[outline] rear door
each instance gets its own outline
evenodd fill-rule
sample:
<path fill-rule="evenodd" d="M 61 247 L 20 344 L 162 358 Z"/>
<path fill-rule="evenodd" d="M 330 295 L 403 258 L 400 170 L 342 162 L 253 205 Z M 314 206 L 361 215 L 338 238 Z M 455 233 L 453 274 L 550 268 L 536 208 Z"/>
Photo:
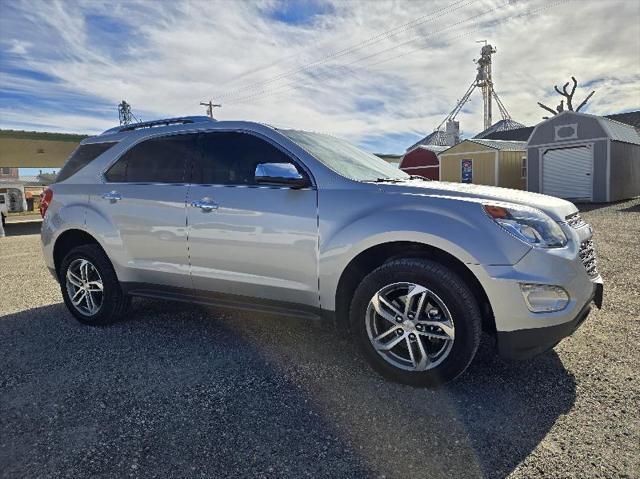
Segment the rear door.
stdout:
<path fill-rule="evenodd" d="M 145 140 L 135 145 L 110 167 L 105 175 L 106 183 L 102 185 L 96 195 L 91 197 L 91 202 L 113 225 L 118 236 L 109 239 L 110 255 L 124 273 L 126 282 L 140 283 L 140 287 L 156 285 L 170 286 L 191 289 L 188 263 L 186 233 L 187 167 L 190 163 L 195 143 L 195 134 L 181 134 Z"/>
<path fill-rule="evenodd" d="M 256 185 L 255 180 L 256 165 L 263 163 L 292 163 L 305 175 L 304 168 L 274 143 L 251 134 L 238 132 L 212 132 L 199 135 L 199 156 L 194 159 L 192 185 L 189 194 L 188 219 L 189 252 L 194 289 L 202 292 L 220 293 L 288 302 L 312 306 L 319 306 L 318 285 L 318 253 L 317 192 L 315 187 L 296 189 L 290 187 Z"/>
<path fill-rule="evenodd" d="M 546 150 L 543 156 L 542 181 L 543 194 L 570 199 L 591 199 L 593 182 L 592 171 L 593 156 L 591 147 L 586 146 Z"/>

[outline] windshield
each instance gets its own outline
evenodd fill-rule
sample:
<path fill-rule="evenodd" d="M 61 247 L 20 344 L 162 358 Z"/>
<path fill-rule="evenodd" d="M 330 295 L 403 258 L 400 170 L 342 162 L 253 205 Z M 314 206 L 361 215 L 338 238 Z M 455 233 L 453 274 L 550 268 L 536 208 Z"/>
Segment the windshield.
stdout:
<path fill-rule="evenodd" d="M 372 154 L 364 151 L 349 142 L 329 135 L 323 134 L 292 130 L 278 130 L 283 134 L 335 172 L 347 178 L 358 181 L 376 181 L 409 179 L 411 177 L 395 166 Z"/>

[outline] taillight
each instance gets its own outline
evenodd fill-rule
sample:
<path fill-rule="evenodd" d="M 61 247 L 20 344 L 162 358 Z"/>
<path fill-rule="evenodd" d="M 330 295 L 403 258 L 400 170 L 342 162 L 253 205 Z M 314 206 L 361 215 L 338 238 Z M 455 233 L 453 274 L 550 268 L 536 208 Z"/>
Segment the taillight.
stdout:
<path fill-rule="evenodd" d="M 44 218 L 48 207 L 53 197 L 53 192 L 51 189 L 47 188 L 43 193 L 42 202 L 41 200 L 40 209 L 40 213 L 42 218 Z"/>

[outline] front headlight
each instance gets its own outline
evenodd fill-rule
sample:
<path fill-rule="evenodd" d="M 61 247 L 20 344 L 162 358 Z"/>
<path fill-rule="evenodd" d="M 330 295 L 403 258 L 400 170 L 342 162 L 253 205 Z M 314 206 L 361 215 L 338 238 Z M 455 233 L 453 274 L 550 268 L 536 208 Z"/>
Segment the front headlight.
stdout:
<path fill-rule="evenodd" d="M 558 224 L 551 218 L 540 210 L 533 208 L 521 206 L 502 206 L 486 204 L 483 207 L 488 216 L 508 232 L 525 243 L 536 247 L 547 248 L 554 248 L 566 246 L 567 239 L 564 233 Z"/>

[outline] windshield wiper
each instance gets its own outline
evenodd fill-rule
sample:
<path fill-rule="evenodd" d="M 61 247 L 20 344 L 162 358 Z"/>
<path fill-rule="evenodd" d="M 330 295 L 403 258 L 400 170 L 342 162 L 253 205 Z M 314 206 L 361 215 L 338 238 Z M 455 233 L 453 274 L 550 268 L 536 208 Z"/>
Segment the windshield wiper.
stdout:
<path fill-rule="evenodd" d="M 387 182 L 395 183 L 404 181 L 407 178 L 378 178 L 374 180 L 368 180 L 368 182 L 372 182 L 376 183 Z"/>

